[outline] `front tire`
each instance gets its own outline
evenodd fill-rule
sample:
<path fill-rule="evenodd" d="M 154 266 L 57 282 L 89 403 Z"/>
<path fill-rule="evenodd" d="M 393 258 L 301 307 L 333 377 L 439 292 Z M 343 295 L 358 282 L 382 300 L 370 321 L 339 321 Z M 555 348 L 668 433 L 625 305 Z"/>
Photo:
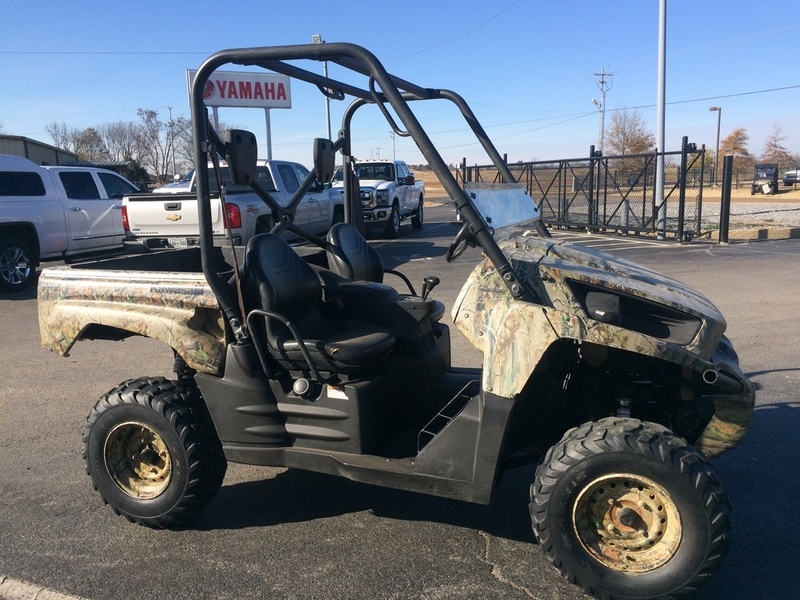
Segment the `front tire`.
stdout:
<path fill-rule="evenodd" d="M 386 238 L 395 239 L 399 237 L 400 229 L 400 218 L 399 209 L 396 202 L 392 206 L 389 218 L 386 224 L 385 231 Z"/>
<path fill-rule="evenodd" d="M 136 523 L 155 528 L 175 527 L 183 523 L 204 508 L 221 486 L 227 465 L 222 448 L 196 389 L 187 388 L 163 378 L 128 380 L 100 398 L 87 419 L 83 437 L 83 453 L 87 472 L 104 503 L 109 504 L 115 512 Z"/>
<path fill-rule="evenodd" d="M 531 490 L 530 512 L 535 536 L 550 560 L 566 579 L 581 586 L 593 596 L 612 599 L 677 598 L 690 593 L 708 580 L 712 571 L 718 568 L 727 550 L 730 525 L 730 505 L 719 481 L 708 461 L 685 441 L 660 425 L 629 419 L 608 418 L 572 429 L 550 450 L 537 470 Z"/>

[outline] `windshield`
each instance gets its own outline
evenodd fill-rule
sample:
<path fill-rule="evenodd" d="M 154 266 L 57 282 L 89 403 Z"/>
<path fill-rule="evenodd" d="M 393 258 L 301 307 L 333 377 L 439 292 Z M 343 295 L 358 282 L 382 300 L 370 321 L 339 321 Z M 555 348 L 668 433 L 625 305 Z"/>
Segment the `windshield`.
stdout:
<path fill-rule="evenodd" d="M 394 171 L 394 165 L 390 163 L 363 163 L 356 166 L 356 173 L 360 180 L 376 180 L 393 181 L 395 180 Z"/>
<path fill-rule="evenodd" d="M 481 216 L 487 225 L 496 232 L 502 229 L 534 229 L 540 217 L 540 213 L 534 201 L 523 187 L 518 184 L 471 182 L 467 182 L 464 188 Z"/>

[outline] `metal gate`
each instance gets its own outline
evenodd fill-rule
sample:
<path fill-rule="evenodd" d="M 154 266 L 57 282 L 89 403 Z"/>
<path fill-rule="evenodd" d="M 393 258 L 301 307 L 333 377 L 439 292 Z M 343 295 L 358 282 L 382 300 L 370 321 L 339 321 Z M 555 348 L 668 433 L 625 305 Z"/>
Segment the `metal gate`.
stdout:
<path fill-rule="evenodd" d="M 551 227 L 617 231 L 624 234 L 633 233 L 657 234 L 661 237 L 673 236 L 679 240 L 688 241 L 700 232 L 705 155 L 705 148 L 698 149 L 684 137 L 681 151 L 603 157 L 591 147 L 589 158 L 517 163 L 508 165 L 515 178 L 537 202 L 543 219 Z M 467 166 L 463 160 L 457 176 L 463 181 L 499 181 L 500 177 L 495 166 Z"/>

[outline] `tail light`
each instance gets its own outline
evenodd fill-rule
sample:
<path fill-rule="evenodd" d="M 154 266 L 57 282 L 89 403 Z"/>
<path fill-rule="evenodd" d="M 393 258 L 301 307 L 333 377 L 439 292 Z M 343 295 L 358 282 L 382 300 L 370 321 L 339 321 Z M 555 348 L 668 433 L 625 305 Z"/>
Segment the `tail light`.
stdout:
<path fill-rule="evenodd" d="M 123 205 L 121 209 L 122 224 L 124 232 L 130 232 L 130 227 L 127 212 L 127 206 Z"/>
<path fill-rule="evenodd" d="M 228 203 L 225 205 L 225 209 L 228 226 L 231 230 L 232 229 L 242 228 L 242 220 L 241 213 L 240 209 L 238 205 Z"/>

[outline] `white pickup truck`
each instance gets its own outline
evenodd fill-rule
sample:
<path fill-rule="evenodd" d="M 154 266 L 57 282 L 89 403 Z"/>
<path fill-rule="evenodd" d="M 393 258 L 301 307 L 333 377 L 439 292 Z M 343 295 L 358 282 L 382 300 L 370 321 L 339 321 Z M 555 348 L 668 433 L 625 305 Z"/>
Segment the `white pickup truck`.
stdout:
<path fill-rule="evenodd" d="M 382 226 L 387 238 L 396 238 L 399 234 L 401 221 L 410 218 L 414 228 L 423 227 L 424 182 L 415 180 L 414 175 L 403 160 L 369 160 L 357 162 L 356 171 L 360 184 L 360 196 L 365 225 L 369 227 Z M 343 189 L 343 178 L 341 168 L 334 174 L 333 189 Z"/>
<path fill-rule="evenodd" d="M 193 177 L 188 192 L 168 186 L 152 194 L 133 194 L 123 198 L 123 223 L 126 232 L 125 247 L 130 252 L 140 252 L 163 248 L 178 248 L 197 245 L 199 238 L 199 224 L 194 179 Z M 226 210 L 234 245 L 245 245 L 254 234 L 270 231 L 274 225 L 272 211 L 250 188 L 233 186 L 227 164 L 222 161 L 219 174 L 226 189 Z M 314 233 L 324 234 L 334 223 L 344 221 L 343 199 L 339 192 L 316 185 L 303 198 L 297 206 L 294 223 Z M 279 204 L 285 207 L 310 172 L 300 163 L 277 160 L 258 160 L 257 177 Z M 228 239 L 215 177 L 211 174 L 213 234 L 220 242 Z"/>
<path fill-rule="evenodd" d="M 139 191 L 134 185 L 114 172 L 92 167 L 40 166 L 24 157 L 0 155 L 0 292 L 22 291 L 29 283 L 41 261 L 65 259 L 79 255 L 122 248 L 124 234 L 120 209 L 122 196 Z"/>

